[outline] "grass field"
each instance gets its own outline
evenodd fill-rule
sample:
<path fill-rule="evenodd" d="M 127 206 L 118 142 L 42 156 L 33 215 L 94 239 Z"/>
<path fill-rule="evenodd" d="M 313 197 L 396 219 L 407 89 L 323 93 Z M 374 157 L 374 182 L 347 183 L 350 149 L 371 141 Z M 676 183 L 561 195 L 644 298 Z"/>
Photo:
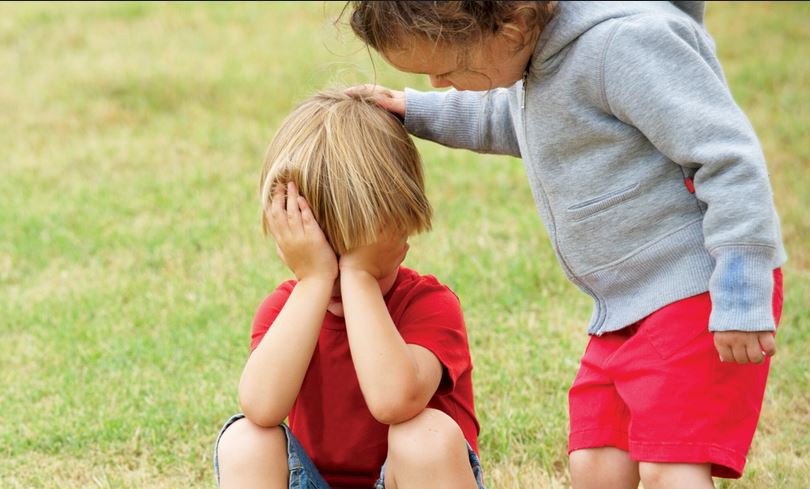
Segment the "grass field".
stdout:
<path fill-rule="evenodd" d="M 396 73 L 370 58 L 347 29 L 338 30 L 331 24 L 340 4 L 0 4 L 0 400 L 0 487 L 212 488 L 212 443 L 221 422 L 238 409 L 235 390 L 247 351 L 250 320 L 260 300 L 288 275 L 259 231 L 256 189 L 263 152 L 279 120 L 297 102 L 324 85 L 368 82 L 427 88 L 426 79 Z M 490 488 L 566 487 L 567 390 L 585 345 L 590 301 L 565 280 L 535 211 L 520 161 L 511 158 L 475 155 L 420 142 L 426 164 L 428 190 L 436 211 L 433 233 L 415 238 L 406 264 L 447 282 L 463 300 L 473 354 L 483 460 Z M 707 20 L 734 93 L 763 141 L 788 251 L 785 312 L 760 426 L 743 481 L 721 487 L 810 487 L 810 304 L 810 16 L 810 3 L 716 3 L 708 6 Z"/>

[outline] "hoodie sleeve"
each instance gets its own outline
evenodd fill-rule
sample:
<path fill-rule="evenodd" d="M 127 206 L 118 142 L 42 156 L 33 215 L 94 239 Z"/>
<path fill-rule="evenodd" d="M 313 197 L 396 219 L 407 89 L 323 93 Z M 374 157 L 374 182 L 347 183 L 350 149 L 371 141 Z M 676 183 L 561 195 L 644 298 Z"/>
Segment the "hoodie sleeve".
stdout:
<path fill-rule="evenodd" d="M 778 220 L 763 154 L 752 126 L 732 97 L 712 48 L 712 41 L 692 22 L 670 16 L 646 16 L 632 18 L 618 24 L 606 46 L 603 59 L 603 105 L 620 120 L 637 128 L 665 155 L 677 164 L 695 170 L 694 181 L 696 197 L 706 205 L 703 226 L 706 247 L 716 263 L 708 285 L 713 305 L 709 326 L 710 331 L 763 331 L 776 329 L 772 312 L 773 269 L 783 260 Z"/>
<path fill-rule="evenodd" d="M 497 89 L 486 92 L 462 91 L 451 90 L 443 92 L 421 92 L 406 88 L 406 104 L 405 125 L 407 130 L 415 136 L 433 141 L 446 146 L 471 150 L 480 153 L 503 154 L 519 157 L 520 155 L 509 105 L 510 90 L 514 89 Z"/>

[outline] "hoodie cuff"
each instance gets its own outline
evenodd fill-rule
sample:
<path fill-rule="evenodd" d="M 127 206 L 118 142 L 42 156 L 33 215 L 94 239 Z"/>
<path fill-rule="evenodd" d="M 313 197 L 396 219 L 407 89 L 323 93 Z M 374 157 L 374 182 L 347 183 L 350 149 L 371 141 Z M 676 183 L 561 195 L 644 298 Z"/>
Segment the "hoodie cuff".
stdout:
<path fill-rule="evenodd" d="M 734 245 L 715 248 L 711 253 L 717 263 L 710 279 L 709 288 L 712 304 L 712 310 L 709 323 L 709 331 L 774 331 L 776 327 L 773 312 L 773 291 L 774 287 L 773 270 L 777 261 L 777 250 L 769 246 L 745 245 Z"/>

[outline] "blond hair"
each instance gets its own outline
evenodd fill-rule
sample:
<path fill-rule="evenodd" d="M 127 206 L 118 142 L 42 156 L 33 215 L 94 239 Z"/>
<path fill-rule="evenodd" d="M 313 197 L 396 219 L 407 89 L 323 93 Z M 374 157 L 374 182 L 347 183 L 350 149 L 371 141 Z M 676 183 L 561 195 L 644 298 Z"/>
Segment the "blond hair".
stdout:
<path fill-rule="evenodd" d="M 272 198 L 272 192 L 276 185 L 294 182 L 310 206 L 315 218 L 335 252 L 340 255 L 353 248 L 375 242 L 383 232 L 397 232 L 409 235 L 430 230 L 432 209 L 425 194 L 421 158 L 413 142 L 397 118 L 371 101 L 369 93 L 347 93 L 337 90 L 328 90 L 319 93 L 304 102 L 283 121 L 268 149 L 260 182 L 263 229 L 268 232 L 268 213 Z"/>

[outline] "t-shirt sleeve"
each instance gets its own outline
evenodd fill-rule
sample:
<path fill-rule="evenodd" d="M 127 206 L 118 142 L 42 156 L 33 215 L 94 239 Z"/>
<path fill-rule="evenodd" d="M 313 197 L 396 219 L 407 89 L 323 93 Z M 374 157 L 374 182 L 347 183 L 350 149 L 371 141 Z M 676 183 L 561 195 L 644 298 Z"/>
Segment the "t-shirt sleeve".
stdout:
<path fill-rule="evenodd" d="M 251 333 L 250 352 L 252 353 L 259 344 L 279 314 L 286 303 L 294 287 L 294 281 L 289 281 L 282 284 L 274 290 L 274 292 L 267 296 L 258 309 L 254 317 Z"/>
<path fill-rule="evenodd" d="M 406 343 L 418 345 L 430 350 L 438 359 L 443 367 L 443 376 L 437 394 L 446 394 L 453 391 L 459 378 L 465 373 L 470 371 L 472 367 L 467 336 L 461 307 L 457 296 L 448 288 L 439 284 L 426 287 L 415 294 L 404 311 L 397 325 L 400 334 Z"/>

